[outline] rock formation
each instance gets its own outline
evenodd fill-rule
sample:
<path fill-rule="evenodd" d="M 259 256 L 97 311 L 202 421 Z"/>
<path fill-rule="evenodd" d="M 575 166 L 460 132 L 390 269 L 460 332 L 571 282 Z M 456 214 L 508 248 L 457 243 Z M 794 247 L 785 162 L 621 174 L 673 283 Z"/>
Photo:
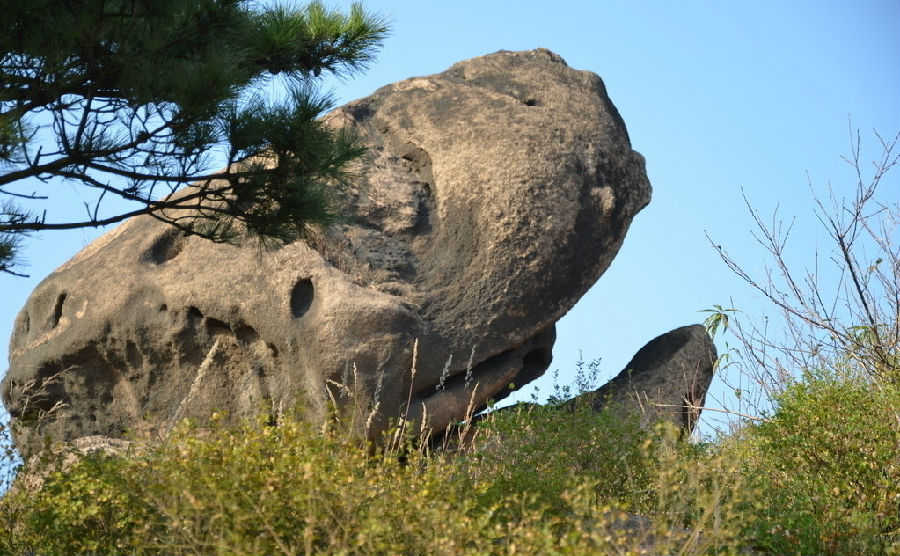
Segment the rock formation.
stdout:
<path fill-rule="evenodd" d="M 343 208 L 352 218 L 311 240 L 265 250 L 255 243 L 224 245 L 185 236 L 149 217 L 134 218 L 98 239 L 40 283 L 17 318 L 10 351 L 10 365 L 0 392 L 14 422 L 17 445 L 26 459 L 38 449 L 44 436 L 63 441 L 87 436 L 160 435 L 181 417 L 206 417 L 216 409 L 235 417 L 297 406 L 312 420 L 324 420 L 332 404 L 354 410 L 374 429 L 403 414 L 438 429 L 505 393 L 510 382 L 521 385 L 542 374 L 549 364 L 555 324 L 608 268 L 633 218 L 650 200 L 643 158 L 631 148 L 625 126 L 597 75 L 569 68 L 558 55 L 542 50 L 498 53 L 460 62 L 441 74 L 398 82 L 330 113 L 325 121 L 354 131 L 370 149 L 355 186 L 342 194 Z"/>
<path fill-rule="evenodd" d="M 661 420 L 669 421 L 687 434 L 691 433 L 697 421 L 713 376 L 717 353 L 716 347 L 704 327 L 700 325 L 691 325 L 678 328 L 655 338 L 638 351 L 622 372 L 595 392 L 582 395 L 590 398 L 595 409 L 610 407 L 625 414 L 637 414 L 643 423 L 652 423 Z"/>
<path fill-rule="evenodd" d="M 691 325 L 678 328 L 657 337 L 640 349 L 625 368 L 617 376 L 595 391 L 582 393 L 555 408 L 561 411 L 571 411 L 579 407 L 589 407 L 598 412 L 605 409 L 622 418 L 636 418 L 642 427 L 650 427 L 661 420 L 670 422 L 684 435 L 690 435 L 696 426 L 707 391 L 714 374 L 717 350 L 710 336 L 702 325 Z M 470 431 L 468 426 L 444 438 L 437 438 L 454 451 L 462 446 L 471 447 L 472 435 L 463 436 L 463 430 Z M 506 411 L 535 410 L 543 406 L 537 403 L 521 402 L 517 404 L 500 408 L 491 413 Z M 476 450 L 490 450 L 490 445 L 481 445 Z M 481 414 L 478 418 L 485 418 L 488 414 Z"/>

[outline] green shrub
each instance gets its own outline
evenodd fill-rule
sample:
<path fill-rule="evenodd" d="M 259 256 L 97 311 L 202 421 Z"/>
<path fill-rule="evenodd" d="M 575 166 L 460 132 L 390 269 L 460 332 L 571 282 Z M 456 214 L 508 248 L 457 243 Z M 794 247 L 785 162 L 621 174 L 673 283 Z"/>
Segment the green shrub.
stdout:
<path fill-rule="evenodd" d="M 64 467 L 61 459 L 43 462 L 44 480 L 41 490 L 15 489 L 0 501 L 0 554 L 530 554 L 641 553 L 730 554 L 753 550 L 766 554 L 900 553 L 900 461 L 900 428 L 895 420 L 900 401 L 897 388 L 857 377 L 811 374 L 783 392 L 770 419 L 704 445 L 679 441 L 677 432 L 664 425 L 647 432 L 633 422 L 577 404 L 512 409 L 491 414 L 479 426 L 471 452 L 427 453 L 411 438 L 400 448 L 379 451 L 363 445 L 337 423 L 323 431 L 288 416 L 274 426 L 250 421 L 228 429 L 219 415 L 201 427 L 182 422 L 163 443 L 120 457 L 95 454 Z M 635 530 L 633 513 L 651 519 Z"/>
<path fill-rule="evenodd" d="M 22 501 L 22 493 L 15 493 L 3 502 L 19 509 L 14 553 L 62 554 L 73 553 L 104 554 L 109 553 L 132 553 L 139 549 L 141 540 L 159 520 L 154 508 L 144 499 L 146 485 L 137 480 L 134 463 L 121 458 L 97 455 L 82 460 L 66 471 L 53 471 L 45 479 L 43 488 Z"/>
<path fill-rule="evenodd" d="M 19 507 L 17 540 L 11 547 L 16 553 L 191 554 L 260 554 L 415 553 L 460 551 L 469 536 L 468 502 L 459 496 L 468 490 L 458 485 L 463 476 L 439 476 L 440 467 L 425 466 L 413 455 L 402 466 L 396 457 L 374 458 L 348 435 L 324 434 L 297 420 L 288 419 L 274 427 L 248 423 L 237 429 L 210 432 L 183 423 L 164 444 L 144 454 L 125 458 L 89 455 L 65 471 L 50 474 L 39 492 L 30 494 L 27 503 L 9 496 L 3 504 Z"/>
<path fill-rule="evenodd" d="M 637 512 L 651 507 L 650 486 L 657 472 L 657 463 L 648 449 L 653 437 L 642 430 L 636 420 L 621 420 L 608 411 L 594 412 L 586 403 L 570 408 L 559 406 L 523 406 L 498 412 L 482 423 L 478 448 L 470 457 L 472 472 L 489 480 L 490 486 L 480 495 L 485 499 L 500 499 L 512 493 L 529 492 L 537 503 L 559 510 L 563 504 L 560 494 L 573 484 L 596 483 L 595 494 L 603 503 L 627 500 L 626 509 Z"/>
<path fill-rule="evenodd" d="M 732 457 L 741 459 L 744 479 L 759 491 L 758 500 L 744 508 L 748 515 L 747 538 L 759 548 L 774 554 L 865 554 L 900 553 L 900 427 L 896 417 L 900 412 L 900 392 L 896 387 L 860 378 L 821 373 L 812 375 L 789 387 L 778 398 L 777 410 L 768 422 L 746 428 L 739 440 L 732 442 Z"/>
<path fill-rule="evenodd" d="M 769 419 L 703 445 L 682 441 L 670 425 L 648 431 L 608 410 L 596 413 L 586 403 L 568 403 L 559 397 L 551 406 L 523 406 L 493 413 L 480 422 L 469 451 L 428 452 L 413 437 L 378 450 L 359 441 L 337 422 L 322 430 L 286 415 L 276 425 L 251 421 L 229 428 L 220 414 L 201 427 L 184 421 L 161 443 L 121 456 L 94 454 L 63 465 L 65 454 L 42 461 L 43 485 L 39 490 L 15 488 L 0 503 L 0 554 L 562 554 L 617 553 L 734 554 L 753 550 L 766 554 L 900 553 L 900 426 L 897 421 L 900 395 L 896 386 L 844 374 L 807 374 L 781 394 Z"/>
<path fill-rule="evenodd" d="M 679 469 L 678 457 L 671 457 L 670 474 L 665 477 L 644 461 L 665 453 L 654 438 L 628 424 L 616 423 L 611 416 L 551 411 L 511 414 L 507 420 L 490 418 L 482 439 L 502 443 L 480 457 L 426 453 L 413 444 L 399 451 L 373 453 L 336 426 L 324 432 L 289 417 L 272 427 L 252 422 L 228 430 L 215 419 L 202 429 L 184 422 L 160 445 L 121 457 L 91 455 L 47 474 L 39 492 L 15 491 L 0 501 L 0 517 L 11 526 L 0 534 L 0 552 L 14 554 L 555 554 L 668 552 L 725 554 L 729 545 L 701 518 L 693 529 L 670 526 L 671 520 L 661 519 L 649 530 L 628 532 L 624 510 L 664 507 L 653 493 L 661 486 L 660 478 L 680 480 L 696 475 L 691 469 Z M 685 501 L 697 491 L 664 484 L 669 509 L 675 496 Z M 543 458 L 547 462 L 529 474 L 517 474 L 515 470 L 537 465 Z M 580 444 L 574 439 L 583 433 L 585 441 Z"/>

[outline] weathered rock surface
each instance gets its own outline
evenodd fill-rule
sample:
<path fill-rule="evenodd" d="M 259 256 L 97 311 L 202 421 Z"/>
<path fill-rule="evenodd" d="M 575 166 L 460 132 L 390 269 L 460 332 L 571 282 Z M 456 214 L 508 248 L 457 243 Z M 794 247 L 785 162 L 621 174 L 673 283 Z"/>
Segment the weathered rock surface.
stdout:
<path fill-rule="evenodd" d="M 582 395 L 589 398 L 595 409 L 610 407 L 625 414 L 637 414 L 644 423 L 652 423 L 661 420 L 669 421 L 688 435 L 692 432 L 704 403 L 707 390 L 713 377 L 717 353 L 716 347 L 704 327 L 700 325 L 691 325 L 678 328 L 657 337 L 640 349 L 622 372 L 595 392 Z"/>
<path fill-rule="evenodd" d="M 311 420 L 325 419 L 331 400 L 352 409 L 375 427 L 406 413 L 438 429 L 506 392 L 508 383 L 524 384 L 543 373 L 549 364 L 555 323 L 605 271 L 617 251 L 634 216 L 651 197 L 642 157 L 631 148 L 626 130 L 598 75 L 569 68 L 559 56 L 543 49 L 524 52 L 502 52 L 461 62 L 440 74 L 401 81 L 334 111 L 325 120 L 354 130 L 371 149 L 357 184 L 342 200 L 353 221 L 329 230 L 316 240 L 264 251 L 257 244 L 223 245 L 181 235 L 151 218 L 134 218 L 98 239 L 48 277 L 35 291 L 17 318 L 10 351 L 10 367 L 0 391 L 15 424 L 17 445 L 26 459 L 40 447 L 44 435 L 60 441 L 95 435 L 118 438 L 127 430 L 146 437 L 162 434 L 180 417 L 207 417 L 213 410 L 225 410 L 233 417 L 299 405 Z M 65 405 L 38 421 L 58 401 Z"/>
<path fill-rule="evenodd" d="M 669 421 L 685 435 L 690 435 L 698 421 L 708 388 L 713 377 L 717 353 L 715 345 L 702 325 L 689 325 L 672 330 L 655 338 L 639 350 L 625 368 L 614 378 L 597 390 L 581 394 L 554 408 L 559 411 L 568 411 L 589 406 L 594 411 L 608 410 L 623 418 L 636 418 L 642 426 L 650 427 L 660 420 Z M 473 449 L 477 451 L 493 450 L 497 443 L 502 443 L 502 438 L 492 438 L 489 444 L 473 445 L 478 430 L 467 423 L 446 436 L 437 438 L 436 447 L 454 451 Z M 521 402 L 517 404 L 495 409 L 491 414 L 509 411 L 531 411 L 545 407 L 538 403 Z M 480 414 L 475 420 L 487 418 L 489 414 Z"/>

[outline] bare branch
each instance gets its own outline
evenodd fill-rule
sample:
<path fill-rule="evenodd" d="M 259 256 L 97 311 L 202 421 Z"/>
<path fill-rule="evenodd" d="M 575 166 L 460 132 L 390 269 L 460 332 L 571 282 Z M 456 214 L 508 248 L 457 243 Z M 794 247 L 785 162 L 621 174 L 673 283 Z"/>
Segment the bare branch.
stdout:
<path fill-rule="evenodd" d="M 848 199 L 840 198 L 828 187 L 828 204 L 812 191 L 816 218 L 830 241 L 832 268 L 822 269 L 819 248 L 815 249 L 812 269 L 798 268 L 785 251 L 795 222 L 785 225 L 778 217 L 777 208 L 770 223 L 765 223 L 744 194 L 744 199 L 755 225 L 753 236 L 770 257 L 771 266 L 766 269 L 762 279 L 755 278 L 722 247 L 706 236 L 728 268 L 772 303 L 780 313 L 777 327 L 771 327 L 767 318 L 760 324 L 735 316 L 729 329 L 741 348 L 733 350 L 741 357 L 735 365 L 729 365 L 728 373 L 738 373 L 732 378 L 723 373 L 723 380 L 737 392 L 746 392 L 744 384 L 752 384 L 762 395 L 750 400 L 743 396 L 738 403 L 756 409 L 771 408 L 778 394 L 805 372 L 822 372 L 863 378 L 879 389 L 882 381 L 900 382 L 900 244 L 897 231 L 900 226 L 900 210 L 896 202 L 879 202 L 879 189 L 886 177 L 900 162 L 900 133 L 887 139 L 876 133 L 881 151 L 868 172 L 864 163 L 859 131 L 851 132 L 850 153 L 842 158 L 852 167 L 854 192 Z M 749 418 L 746 411 L 716 410 Z M 897 199 L 897 191 L 891 191 L 888 198 Z"/>

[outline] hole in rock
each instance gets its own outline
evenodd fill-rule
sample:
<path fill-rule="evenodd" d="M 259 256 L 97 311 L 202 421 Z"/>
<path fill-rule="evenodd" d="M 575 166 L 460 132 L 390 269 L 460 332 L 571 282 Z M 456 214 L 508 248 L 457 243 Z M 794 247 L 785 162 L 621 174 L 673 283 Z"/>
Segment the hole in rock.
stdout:
<path fill-rule="evenodd" d="M 137 345 L 129 339 L 126 343 L 126 358 L 131 369 L 141 369 L 143 366 L 143 356 Z"/>
<path fill-rule="evenodd" d="M 310 308 L 314 298 L 314 288 L 311 280 L 307 278 L 299 281 L 295 284 L 291 292 L 290 299 L 290 307 L 293 318 L 301 318 Z"/>
<path fill-rule="evenodd" d="M 259 336 L 253 327 L 246 325 L 240 325 L 234 330 L 235 336 L 240 343 L 245 344 L 250 344 L 259 340 Z"/>
<path fill-rule="evenodd" d="M 56 327 L 61 319 L 64 303 L 67 297 L 67 293 L 63 292 L 57 298 L 55 305 L 51 323 L 51 327 Z"/>
<path fill-rule="evenodd" d="M 203 318 L 203 314 L 198 308 L 194 306 L 189 306 L 187 313 L 187 317 L 192 320 L 199 320 Z"/>
<path fill-rule="evenodd" d="M 231 333 L 231 327 L 226 323 L 220 320 L 210 317 L 206 317 L 205 322 L 206 328 L 209 335 L 223 334 L 227 334 Z"/>
<path fill-rule="evenodd" d="M 178 256 L 182 250 L 183 244 L 182 238 L 177 230 L 170 230 L 158 237 L 143 255 L 143 259 L 156 265 L 160 265 Z"/>
<path fill-rule="evenodd" d="M 528 98 L 521 101 L 527 106 L 537 106 L 540 102 L 536 99 L 532 98 Z"/>

